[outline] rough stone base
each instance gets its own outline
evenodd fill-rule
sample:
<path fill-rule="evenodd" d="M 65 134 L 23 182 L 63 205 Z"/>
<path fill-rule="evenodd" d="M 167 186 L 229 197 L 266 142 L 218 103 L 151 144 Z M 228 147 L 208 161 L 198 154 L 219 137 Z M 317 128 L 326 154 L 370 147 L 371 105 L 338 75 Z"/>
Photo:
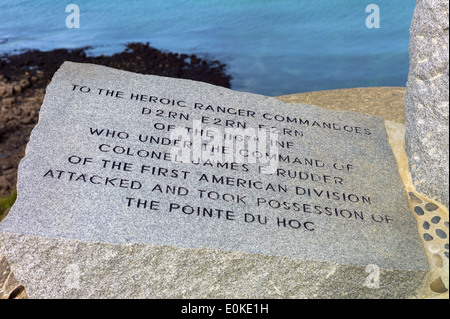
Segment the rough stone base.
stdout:
<path fill-rule="evenodd" d="M 374 283 L 365 267 L 341 265 L 329 262 L 305 262 L 282 257 L 266 256 L 206 249 L 191 249 L 133 244 L 127 245 L 115 245 L 100 243 L 87 243 L 70 240 L 48 239 L 4 233 L 0 239 L 4 243 L 3 250 L 11 264 L 12 271 L 24 277 L 17 279 L 24 283 L 30 298 L 416 298 L 426 272 L 379 270 L 379 287 L 368 288 L 366 282 Z"/>
<path fill-rule="evenodd" d="M 8 262 L 6 258 L 0 250 L 0 299 L 25 299 L 28 297 L 24 287 L 18 283 L 14 275 L 11 270 Z"/>

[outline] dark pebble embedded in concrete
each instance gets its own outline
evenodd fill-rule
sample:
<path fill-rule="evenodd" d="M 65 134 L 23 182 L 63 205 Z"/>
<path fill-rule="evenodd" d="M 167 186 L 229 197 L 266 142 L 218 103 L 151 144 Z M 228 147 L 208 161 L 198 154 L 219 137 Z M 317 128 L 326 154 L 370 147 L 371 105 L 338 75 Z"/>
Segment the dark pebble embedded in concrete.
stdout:
<path fill-rule="evenodd" d="M 415 213 L 420 216 L 424 215 L 424 212 L 422 208 L 418 206 L 417 205 L 414 209 Z"/>
<path fill-rule="evenodd" d="M 410 192 L 409 193 L 409 194 L 411 201 L 415 203 L 420 203 L 418 204 L 422 203 L 422 200 L 415 195 L 414 193 Z"/>
<path fill-rule="evenodd" d="M 426 233 L 423 235 L 424 240 L 427 241 L 432 241 L 433 239 L 433 238 L 430 234 Z"/>
<path fill-rule="evenodd" d="M 445 257 L 448 259 L 449 259 L 449 253 L 448 252 L 444 252 Z"/>
<path fill-rule="evenodd" d="M 438 293 L 446 293 L 448 290 L 443 282 L 441 277 L 439 277 L 431 283 L 430 287 L 433 292 Z"/>
<path fill-rule="evenodd" d="M 442 239 L 446 239 L 447 237 L 447 233 L 444 231 L 440 229 L 436 229 L 435 232 L 438 237 Z"/>
<path fill-rule="evenodd" d="M 444 246 L 444 248 L 448 250 L 449 249 L 449 245 L 447 242 Z"/>
<path fill-rule="evenodd" d="M 447 221 L 443 223 L 445 224 L 444 225 L 448 228 L 449 228 L 449 222 Z"/>
<path fill-rule="evenodd" d="M 425 208 L 426 210 L 432 212 L 430 211 L 434 211 L 437 210 L 439 207 L 435 204 L 431 203 L 427 203 L 425 206 Z"/>
<path fill-rule="evenodd" d="M 440 222 L 441 218 L 438 216 L 434 216 L 431 220 L 432 223 L 437 224 Z"/>
<path fill-rule="evenodd" d="M 430 224 L 429 223 L 425 221 L 423 224 L 423 228 L 426 230 L 429 230 L 430 226 Z"/>

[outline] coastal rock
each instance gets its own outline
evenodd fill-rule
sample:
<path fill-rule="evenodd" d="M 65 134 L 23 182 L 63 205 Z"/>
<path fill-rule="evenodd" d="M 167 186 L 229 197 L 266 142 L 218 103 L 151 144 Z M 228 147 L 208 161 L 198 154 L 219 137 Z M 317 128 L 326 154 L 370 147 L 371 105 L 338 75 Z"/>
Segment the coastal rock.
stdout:
<path fill-rule="evenodd" d="M 16 84 L 14 85 L 13 86 L 13 92 L 16 94 L 20 94 L 22 91 L 22 87 L 20 85 Z"/>
<path fill-rule="evenodd" d="M 19 82 L 21 89 L 24 89 L 30 86 L 30 81 L 28 79 L 24 79 Z"/>
<path fill-rule="evenodd" d="M 410 65 L 405 102 L 406 114 L 406 150 L 412 177 L 418 191 L 423 193 L 449 207 L 449 69 L 449 2 L 445 0 L 418 0 L 411 26 L 410 35 Z"/>
<path fill-rule="evenodd" d="M 2 101 L 2 105 L 7 108 L 8 107 L 12 106 L 12 104 L 13 106 L 15 101 L 14 97 L 7 97 L 9 98 L 4 98 Z"/>
<path fill-rule="evenodd" d="M 12 96 L 14 94 L 14 90 L 12 85 L 8 84 L 4 86 L 5 91 L 5 95 L 8 96 Z"/>

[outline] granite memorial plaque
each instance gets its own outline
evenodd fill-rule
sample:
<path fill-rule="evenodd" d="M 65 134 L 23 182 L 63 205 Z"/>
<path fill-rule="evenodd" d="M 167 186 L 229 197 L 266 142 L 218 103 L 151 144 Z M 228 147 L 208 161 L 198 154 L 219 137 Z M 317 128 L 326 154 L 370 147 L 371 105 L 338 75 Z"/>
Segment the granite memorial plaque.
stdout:
<path fill-rule="evenodd" d="M 306 298 L 347 297 L 413 297 L 419 287 L 428 266 L 390 146 L 382 119 L 357 113 L 332 111 L 315 106 L 284 103 L 274 98 L 239 92 L 198 82 L 132 73 L 95 65 L 66 62 L 59 68 L 47 89 L 38 124 L 32 132 L 25 156 L 19 167 L 18 200 L 0 227 L 2 248 L 18 281 L 24 284 L 30 297 L 105 297 L 144 298 L 187 297 L 283 297 Z"/>

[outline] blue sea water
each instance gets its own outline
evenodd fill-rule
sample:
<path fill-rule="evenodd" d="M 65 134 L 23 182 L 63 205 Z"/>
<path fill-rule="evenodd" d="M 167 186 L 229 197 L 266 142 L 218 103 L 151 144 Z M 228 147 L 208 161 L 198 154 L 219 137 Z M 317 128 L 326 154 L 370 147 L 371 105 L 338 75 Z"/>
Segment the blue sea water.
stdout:
<path fill-rule="evenodd" d="M 408 72 L 408 53 L 409 29 L 416 0 L 239 0 L 133 0 L 127 1 L 93 0 L 0 0 L 0 54 L 31 48 L 46 50 L 57 48 L 73 48 L 92 46 L 89 55 L 112 54 L 123 50 L 126 43 L 135 41 L 148 42 L 158 49 L 181 53 L 194 54 L 219 60 L 228 65 L 227 72 L 233 76 L 232 89 L 273 96 L 310 91 L 357 87 L 382 86 L 405 86 Z M 66 17 L 70 14 L 64 10 L 70 2 L 78 5 L 80 12 L 80 28 L 66 28 Z M 365 10 L 369 4 L 375 4 L 379 7 L 380 28 L 367 28 L 365 19 L 372 13 Z"/>

